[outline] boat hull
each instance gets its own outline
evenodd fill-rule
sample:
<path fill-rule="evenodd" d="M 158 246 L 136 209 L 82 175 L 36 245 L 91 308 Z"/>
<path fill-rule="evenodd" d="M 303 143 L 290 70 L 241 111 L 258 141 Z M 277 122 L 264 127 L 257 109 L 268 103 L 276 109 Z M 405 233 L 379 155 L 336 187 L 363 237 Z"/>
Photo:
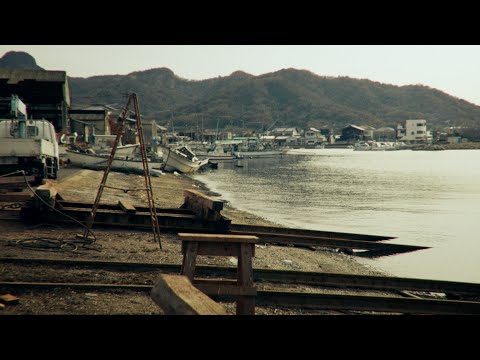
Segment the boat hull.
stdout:
<path fill-rule="evenodd" d="M 200 160 L 192 161 L 178 153 L 169 149 L 165 149 L 164 154 L 165 166 L 164 170 L 170 172 L 176 171 L 187 174 L 196 172 L 200 168 L 208 163 L 209 159 Z"/>
<path fill-rule="evenodd" d="M 281 155 L 285 155 L 290 150 L 288 149 L 285 149 L 281 150 L 274 150 L 258 151 L 254 151 L 242 152 L 244 151 L 235 152 L 235 156 L 238 158 L 258 158 L 269 157 L 273 157 Z"/>
<path fill-rule="evenodd" d="M 94 167 L 105 166 L 108 164 L 109 156 L 103 156 L 76 152 L 74 151 L 66 150 L 67 156 L 70 161 L 74 166 L 83 167 Z M 120 158 L 114 158 L 111 166 L 114 168 L 130 169 L 143 170 L 143 162 L 140 160 L 128 160 Z M 149 162 L 149 168 L 157 169 L 161 169 L 164 163 L 160 162 Z"/>

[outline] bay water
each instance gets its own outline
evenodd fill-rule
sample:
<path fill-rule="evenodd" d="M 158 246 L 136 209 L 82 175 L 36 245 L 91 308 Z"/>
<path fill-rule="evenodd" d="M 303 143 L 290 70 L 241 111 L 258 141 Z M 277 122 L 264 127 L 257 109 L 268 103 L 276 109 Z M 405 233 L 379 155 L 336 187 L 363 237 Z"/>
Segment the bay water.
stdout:
<path fill-rule="evenodd" d="M 219 162 L 219 169 L 195 174 L 194 178 L 202 182 L 237 209 L 247 211 L 279 224 L 291 227 L 317 230 L 391 236 L 397 237 L 386 242 L 392 243 L 427 246 L 432 248 L 412 252 L 371 259 L 357 258 L 359 262 L 394 276 L 480 283 L 480 150 L 414 151 L 410 150 L 390 151 L 355 151 L 351 149 L 292 149 L 287 155 L 263 159 L 244 159 L 231 162 Z"/>

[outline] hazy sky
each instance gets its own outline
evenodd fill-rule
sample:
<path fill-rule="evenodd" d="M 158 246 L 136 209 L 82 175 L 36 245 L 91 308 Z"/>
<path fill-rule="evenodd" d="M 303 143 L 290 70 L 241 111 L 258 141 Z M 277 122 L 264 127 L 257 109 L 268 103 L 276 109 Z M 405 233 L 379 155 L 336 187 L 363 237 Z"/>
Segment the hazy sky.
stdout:
<path fill-rule="evenodd" d="M 25 51 L 31 54 L 40 66 L 48 70 L 65 70 L 70 77 L 87 77 L 96 75 L 123 74 L 159 67 L 167 67 L 180 77 L 193 80 L 198 80 L 228 75 L 237 70 L 241 70 L 256 75 L 287 68 L 307 69 L 319 75 L 332 76 L 347 76 L 355 78 L 363 78 L 395 85 L 421 84 L 436 88 L 456 97 L 480 105 L 480 45 L 474 45 L 226 45 L 91 45 L 0 45 L 0 57 L 9 50 Z"/>

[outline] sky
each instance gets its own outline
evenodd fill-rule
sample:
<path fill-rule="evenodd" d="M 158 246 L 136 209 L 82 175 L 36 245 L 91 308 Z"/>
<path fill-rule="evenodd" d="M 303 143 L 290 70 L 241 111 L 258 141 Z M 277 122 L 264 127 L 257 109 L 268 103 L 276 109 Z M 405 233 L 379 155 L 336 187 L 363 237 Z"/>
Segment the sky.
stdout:
<path fill-rule="evenodd" d="M 186 79 L 199 80 L 228 75 L 239 69 L 255 76 L 285 68 L 292 68 L 308 70 L 320 76 L 346 76 L 397 85 L 421 84 L 435 88 L 480 106 L 480 45 L 0 45 L 0 56 L 11 50 L 27 52 L 35 58 L 38 65 L 48 70 L 65 70 L 70 77 L 87 77 L 99 75 L 127 74 L 131 72 L 163 67 L 171 69 L 176 75 Z"/>

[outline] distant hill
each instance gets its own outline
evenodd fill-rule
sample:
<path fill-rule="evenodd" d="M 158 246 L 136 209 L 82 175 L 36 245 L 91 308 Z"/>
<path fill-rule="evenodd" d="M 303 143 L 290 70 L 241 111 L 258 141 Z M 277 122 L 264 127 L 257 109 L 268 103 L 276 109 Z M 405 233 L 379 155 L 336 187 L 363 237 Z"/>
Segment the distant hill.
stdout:
<path fill-rule="evenodd" d="M 173 117 L 176 128 L 200 126 L 202 121 L 205 127 L 215 127 L 218 123 L 221 128 L 232 126 L 243 127 L 258 130 L 274 125 L 308 126 L 341 128 L 349 124 L 370 125 L 375 127 L 392 126 L 407 119 L 426 119 L 431 127 L 458 126 L 480 127 L 480 107 L 461 99 L 456 98 L 436 89 L 420 85 L 396 86 L 363 79 L 355 79 L 347 77 L 324 77 L 304 70 L 286 69 L 257 76 L 238 71 L 229 76 L 197 81 L 182 79 L 165 67 L 121 75 L 98 76 L 87 78 L 69 78 L 73 102 L 115 103 L 121 108 L 125 103 L 120 94 L 134 91 L 138 94 L 142 114 L 156 118 L 166 123 Z"/>
<path fill-rule="evenodd" d="M 0 68 L 19 69 L 40 70 L 44 70 L 42 67 L 38 66 L 35 59 L 29 54 L 25 52 L 10 51 L 4 54 L 0 59 Z"/>
<path fill-rule="evenodd" d="M 326 127 L 339 129 L 349 124 L 393 127 L 407 119 L 427 119 L 429 128 L 442 128 L 446 126 L 464 126 L 480 128 L 480 107 L 436 89 L 421 85 L 396 86 L 363 79 L 355 79 L 347 77 L 330 77 L 320 76 L 305 70 L 285 69 L 257 76 L 241 71 L 237 71 L 228 76 L 196 81 L 181 78 L 166 68 L 156 68 L 123 75 L 108 75 L 85 78 L 69 77 L 72 105 L 99 103 L 112 105 L 122 109 L 127 101 L 123 94 L 137 92 L 142 115 L 155 118 L 165 125 L 173 119 L 175 129 L 190 129 L 198 127 L 243 128 L 249 128 L 257 131 L 275 126 Z M 34 68 L 41 69 L 31 55 L 21 52 L 8 52 L 0 60 L 0 67 Z"/>

